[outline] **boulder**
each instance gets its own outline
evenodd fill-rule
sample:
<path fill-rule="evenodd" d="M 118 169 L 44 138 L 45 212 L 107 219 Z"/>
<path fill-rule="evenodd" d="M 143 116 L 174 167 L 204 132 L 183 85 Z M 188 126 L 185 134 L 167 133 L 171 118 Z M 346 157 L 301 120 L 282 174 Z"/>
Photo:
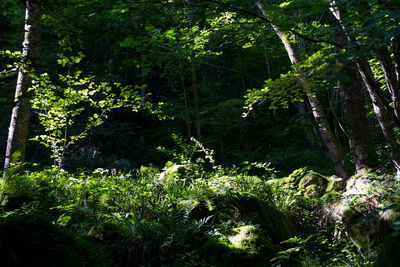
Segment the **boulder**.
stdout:
<path fill-rule="evenodd" d="M 211 216 L 213 224 L 224 224 L 229 221 L 232 228 L 238 227 L 241 225 L 257 225 L 262 232 L 274 243 L 278 243 L 290 237 L 295 230 L 291 218 L 280 212 L 270 203 L 259 199 L 249 194 L 230 193 L 230 194 L 214 196 L 209 196 L 209 199 L 200 201 L 198 205 L 190 211 L 189 218 L 197 220 Z"/>
<path fill-rule="evenodd" d="M 271 256 L 276 252 L 275 247 L 256 226 L 252 225 L 245 225 L 233 229 L 234 235 L 227 237 L 231 243 L 233 247 L 239 250 L 243 253 L 251 257 L 261 254 L 264 256 Z"/>
<path fill-rule="evenodd" d="M 276 248 L 272 243 L 263 233 L 259 228 L 253 225 L 245 225 L 231 229 L 233 234 L 226 238 L 220 237 L 214 237 L 206 242 L 195 251 L 195 253 L 201 256 L 209 265 L 224 266 L 270 266 L 269 261 L 274 255 L 276 252 Z"/>
<path fill-rule="evenodd" d="M 390 225 L 400 219 L 400 214 L 391 206 L 387 207 L 382 203 L 388 203 L 384 196 L 386 194 L 381 194 L 388 185 L 388 180 L 385 180 L 381 177 L 371 173 L 364 173 L 354 175 L 348 179 L 345 186 L 345 190 L 341 195 L 339 199 L 325 206 L 325 214 L 329 217 L 332 222 L 338 222 L 343 224 L 343 230 L 350 239 L 364 256 L 375 257 L 380 250 L 383 241 L 393 230 Z M 339 180 L 338 187 L 342 186 Z"/>
<path fill-rule="evenodd" d="M 302 193 L 304 197 L 309 198 L 316 198 L 320 197 L 324 195 L 325 190 L 323 186 L 319 186 L 315 184 L 311 184 L 304 189 Z"/>
<path fill-rule="evenodd" d="M 326 193 L 333 192 L 338 192 L 343 190 L 346 184 L 345 180 L 344 179 L 334 175 L 333 175 L 328 178 L 328 184 L 326 188 Z"/>
<path fill-rule="evenodd" d="M 326 177 L 314 172 L 309 172 L 301 179 L 299 185 L 299 189 L 305 189 L 309 186 L 313 185 L 320 186 L 322 187 L 327 185 L 328 182 Z"/>

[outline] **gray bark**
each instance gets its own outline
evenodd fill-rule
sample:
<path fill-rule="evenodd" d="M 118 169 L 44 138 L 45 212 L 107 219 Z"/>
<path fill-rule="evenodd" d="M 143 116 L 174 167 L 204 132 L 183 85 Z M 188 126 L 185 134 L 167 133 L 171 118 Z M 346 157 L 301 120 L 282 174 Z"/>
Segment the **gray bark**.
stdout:
<path fill-rule="evenodd" d="M 319 126 L 319 130 L 320 130 L 323 141 L 329 152 L 332 161 L 333 161 L 335 169 L 337 175 L 344 178 L 348 178 L 348 173 L 345 166 L 337 141 L 332 131 L 323 109 L 322 105 L 316 96 L 313 95 L 313 91 L 308 84 L 306 78 L 297 70 L 299 74 L 299 79 L 301 83 L 304 88 L 309 102 L 311 106 L 313 115 Z M 274 30 L 284 45 L 292 65 L 296 66 L 300 62 L 300 58 L 297 54 L 295 49 L 285 33 L 278 28 L 276 25 L 272 25 Z M 263 3 L 259 2 L 257 4 L 261 11 L 264 17 L 268 17 L 267 12 L 263 8 Z"/>
<path fill-rule="evenodd" d="M 8 169 L 11 163 L 23 162 L 25 159 L 25 154 L 28 130 L 29 123 L 30 103 L 30 99 L 27 93 L 32 84 L 32 79 L 31 75 L 33 70 L 34 64 L 39 55 L 40 27 L 40 21 L 39 0 L 26 0 L 25 26 L 24 27 L 25 31 L 23 45 L 23 60 L 22 65 L 19 69 L 15 94 L 14 105 L 12 112 L 7 142 L 7 144 L 4 169 Z"/>

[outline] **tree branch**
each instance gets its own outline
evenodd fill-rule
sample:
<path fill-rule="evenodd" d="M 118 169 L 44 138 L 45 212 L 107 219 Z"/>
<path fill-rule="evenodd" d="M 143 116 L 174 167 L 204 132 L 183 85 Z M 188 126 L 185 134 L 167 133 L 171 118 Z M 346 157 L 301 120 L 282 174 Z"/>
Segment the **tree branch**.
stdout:
<path fill-rule="evenodd" d="M 264 16 L 241 8 L 233 7 L 231 5 L 224 3 L 219 2 L 221 1 L 215 0 L 205 0 L 206 2 L 210 2 L 216 4 L 225 8 L 229 10 L 229 11 L 233 11 L 248 15 L 259 19 L 267 23 L 280 27 L 282 27 L 282 25 L 274 24 L 272 20 L 269 19 Z M 315 43 L 325 43 L 333 45 L 337 47 L 344 48 L 341 44 L 329 41 L 330 40 L 325 40 L 315 39 L 304 35 L 293 29 L 289 29 L 288 31 L 296 35 L 305 40 Z"/>

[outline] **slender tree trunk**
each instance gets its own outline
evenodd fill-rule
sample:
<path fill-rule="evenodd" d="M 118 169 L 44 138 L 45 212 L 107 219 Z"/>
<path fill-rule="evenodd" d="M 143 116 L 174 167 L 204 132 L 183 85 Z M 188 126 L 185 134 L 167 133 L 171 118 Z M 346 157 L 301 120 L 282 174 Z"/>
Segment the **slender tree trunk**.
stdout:
<path fill-rule="evenodd" d="M 199 100 L 197 86 L 197 80 L 196 76 L 195 67 L 194 63 L 192 63 L 192 67 L 191 72 L 192 77 L 193 97 L 194 102 L 195 122 L 196 136 L 199 141 L 201 138 L 201 134 L 200 115 Z"/>
<path fill-rule="evenodd" d="M 375 80 L 371 69 L 368 63 L 365 59 L 360 59 L 356 61 L 359 72 L 365 84 L 371 99 L 375 113 L 383 133 L 385 139 L 389 146 L 391 150 L 391 156 L 394 166 L 399 173 L 400 170 L 400 152 L 399 147 L 394 134 L 393 128 L 390 122 L 389 115 L 382 100 L 378 94 L 379 87 Z"/>
<path fill-rule="evenodd" d="M 390 122 L 388 110 L 385 109 L 385 105 L 378 93 L 379 87 L 375 79 L 372 71 L 370 66 L 368 62 L 364 57 L 361 57 L 356 60 L 357 67 L 362 79 L 365 84 L 371 99 L 375 113 L 383 133 L 384 137 L 390 148 L 391 152 L 391 156 L 392 162 L 397 172 L 400 172 L 400 153 L 399 146 L 396 140 L 394 133 L 393 128 Z M 337 20 L 342 28 L 343 32 L 346 37 L 347 43 L 353 42 L 355 40 L 349 34 L 346 26 L 342 23 L 340 10 L 336 6 L 329 9 L 333 15 Z M 331 1 L 332 4 L 335 5 L 335 1 Z"/>
<path fill-rule="evenodd" d="M 314 148 L 316 145 L 315 136 L 314 138 L 313 129 L 311 123 L 307 115 L 304 104 L 303 102 L 299 102 L 295 104 L 300 115 L 300 122 L 306 129 L 306 136 L 307 140 L 310 145 L 310 146 Z"/>
<path fill-rule="evenodd" d="M 182 80 L 181 78 L 183 91 L 184 96 L 184 100 L 185 116 L 185 121 L 187 130 L 188 138 L 190 139 L 192 135 L 191 136 L 191 131 L 190 118 L 188 106 L 187 95 L 185 82 L 184 75 L 182 75 Z"/>
<path fill-rule="evenodd" d="M 28 130 L 29 123 L 30 103 L 30 99 L 26 91 L 32 86 L 32 79 L 31 75 L 33 71 L 33 65 L 39 56 L 40 28 L 40 21 L 39 0 L 26 0 L 25 31 L 23 45 L 23 60 L 22 65 L 19 69 L 15 95 L 15 104 L 12 111 L 10 126 L 8 135 L 4 169 L 8 169 L 11 163 L 23 162 L 25 158 L 25 154 Z"/>
<path fill-rule="evenodd" d="M 381 49 L 377 51 L 377 56 L 380 62 L 385 78 L 389 92 L 390 92 L 393 104 L 394 113 L 398 121 L 399 119 L 400 121 L 400 90 L 398 81 L 396 75 L 396 69 L 394 64 L 393 64 L 391 56 L 389 52 L 386 48 L 381 48 Z"/>
<path fill-rule="evenodd" d="M 391 44 L 392 52 L 394 56 L 394 60 L 395 66 L 396 76 L 398 84 L 399 89 L 400 87 L 400 37 L 394 37 L 393 39 L 392 37 Z"/>
<path fill-rule="evenodd" d="M 333 161 L 335 169 L 337 175 L 344 178 L 348 178 L 348 173 L 345 167 L 344 161 L 341 154 L 336 138 L 335 138 L 320 102 L 316 96 L 314 96 L 313 92 L 307 82 L 306 78 L 297 70 L 299 75 L 299 79 L 301 83 L 305 90 L 308 99 L 311 106 L 313 115 L 319 126 L 319 127 L 323 141 L 329 152 L 332 161 Z M 274 30 L 284 45 L 287 52 L 292 65 L 296 66 L 300 62 L 300 58 L 297 54 L 295 49 L 285 33 L 281 31 L 279 27 L 272 25 Z M 263 15 L 263 16 L 268 17 L 267 12 L 263 9 L 263 5 L 260 1 L 257 4 Z"/>

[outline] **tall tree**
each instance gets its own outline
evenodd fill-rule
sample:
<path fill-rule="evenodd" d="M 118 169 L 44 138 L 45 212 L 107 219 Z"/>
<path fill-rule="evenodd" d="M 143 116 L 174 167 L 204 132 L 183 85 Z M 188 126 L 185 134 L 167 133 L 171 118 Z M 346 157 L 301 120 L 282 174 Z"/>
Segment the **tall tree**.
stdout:
<path fill-rule="evenodd" d="M 22 162 L 25 158 L 25 153 L 29 123 L 30 105 L 30 99 L 27 92 L 32 84 L 32 75 L 34 68 L 34 64 L 39 56 L 40 30 L 40 0 L 26 0 L 25 21 L 25 31 L 23 44 L 22 61 L 19 69 L 15 93 L 14 106 L 12 112 L 7 144 L 4 169 L 8 169 L 11 163 Z"/>
<path fill-rule="evenodd" d="M 348 78 L 343 81 L 339 81 L 339 91 L 345 117 L 345 124 L 347 132 L 346 133 L 349 140 L 349 145 L 352 152 L 356 171 L 359 173 L 365 168 L 369 169 L 377 166 L 376 154 L 372 147 L 372 138 L 368 126 L 368 122 L 366 117 L 366 113 L 363 102 L 359 79 L 357 79 L 358 74 L 356 66 L 352 63 L 348 63 L 338 62 L 339 67 L 341 68 L 341 72 Z"/>
<path fill-rule="evenodd" d="M 344 178 L 348 178 L 348 173 L 345 166 L 337 141 L 332 131 L 322 106 L 317 96 L 315 96 L 313 91 L 308 82 L 305 76 L 304 77 L 298 69 L 299 79 L 301 83 L 305 90 L 308 99 L 311 106 L 314 117 L 318 124 L 324 143 L 328 150 L 331 158 L 334 164 L 337 175 Z M 300 62 L 300 58 L 292 42 L 289 40 L 288 35 L 277 26 L 272 24 L 274 30 L 284 45 L 292 65 L 297 66 Z M 263 15 L 267 18 L 269 18 L 268 12 L 265 11 L 263 2 L 259 1 L 258 0 L 257 4 Z"/>
<path fill-rule="evenodd" d="M 376 80 L 369 64 L 367 60 L 364 56 L 359 56 L 355 61 L 356 64 L 363 81 L 365 84 L 373 105 L 374 110 L 379 123 L 382 130 L 383 135 L 390 148 L 390 152 L 393 165 L 398 172 L 400 172 L 400 150 L 399 145 L 396 139 L 389 115 L 389 111 L 387 110 L 383 101 L 379 94 L 379 86 Z M 343 32 L 346 37 L 347 44 L 354 44 L 356 41 L 355 37 L 350 34 L 349 26 L 343 23 L 343 12 L 347 12 L 344 10 L 337 5 L 336 6 L 336 1 L 331 1 L 332 5 L 330 8 L 331 14 L 335 17 L 339 24 Z"/>

